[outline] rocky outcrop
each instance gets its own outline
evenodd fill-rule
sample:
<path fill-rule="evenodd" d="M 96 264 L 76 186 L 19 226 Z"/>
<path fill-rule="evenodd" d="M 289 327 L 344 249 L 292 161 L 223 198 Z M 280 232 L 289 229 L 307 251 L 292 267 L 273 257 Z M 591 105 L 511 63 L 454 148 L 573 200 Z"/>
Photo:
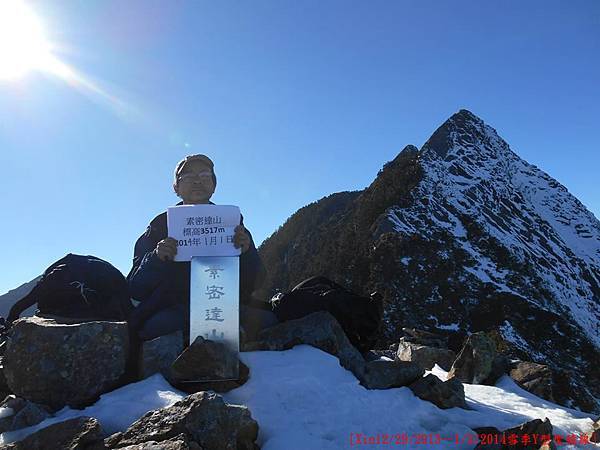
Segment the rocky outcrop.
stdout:
<path fill-rule="evenodd" d="M 443 348 L 421 345 L 406 341 L 402 338 L 398 344 L 396 356 L 397 359 L 401 361 L 411 361 L 420 364 L 424 369 L 431 370 L 436 363 L 443 369 L 447 371 L 450 370 L 453 363 L 456 358 L 456 355 L 453 351 Z"/>
<path fill-rule="evenodd" d="M 482 383 L 483 384 L 493 386 L 504 375 L 508 374 L 510 370 L 511 366 L 511 359 L 504 355 L 498 354 L 494 357 L 492 363 L 492 367 L 490 372 L 488 376 Z"/>
<path fill-rule="evenodd" d="M 577 381 L 577 371 L 573 370 L 565 370 L 527 361 L 520 361 L 516 360 L 511 363 L 508 372 L 509 376 L 520 386 L 524 389 L 540 397 L 555 403 L 562 404 L 572 407 L 574 406 L 585 411 L 590 411 L 594 410 L 595 401 L 588 387 Z"/>
<path fill-rule="evenodd" d="M 542 398 L 555 402 L 552 387 L 552 372 L 547 366 L 525 361 L 520 361 L 515 363 L 509 373 L 510 377 L 520 386 L 524 389 Z"/>
<path fill-rule="evenodd" d="M 0 417 L 0 434 L 8 431 L 12 431 L 31 426 L 39 423 L 51 416 L 51 412 L 44 405 L 40 405 L 12 395 L 8 395 L 0 404 L 0 408 L 6 408 L 8 412 L 5 410 L 4 414 Z"/>
<path fill-rule="evenodd" d="M 323 311 L 313 313 L 302 318 L 281 323 L 262 331 L 259 335 L 259 341 L 247 343 L 244 351 L 261 350 L 267 350 L 278 351 L 290 349 L 296 345 L 305 344 L 311 345 L 337 357 L 343 367 L 351 371 L 359 380 L 363 380 L 365 376 L 365 362 L 363 357 L 350 342 L 336 319 L 328 312 Z"/>
<path fill-rule="evenodd" d="M 238 355 L 229 349 L 226 344 L 205 339 L 200 336 L 182 352 L 167 370 L 166 377 L 172 384 L 187 392 L 196 392 L 204 390 L 213 390 L 217 392 L 226 392 L 242 385 L 249 379 L 249 368 L 238 359 Z"/>
<path fill-rule="evenodd" d="M 420 365 L 412 362 L 400 361 L 375 360 L 367 363 L 365 373 L 361 384 L 369 389 L 385 389 L 406 386 L 423 376 L 424 370 Z"/>
<path fill-rule="evenodd" d="M 467 405 L 465 399 L 464 388 L 461 382 L 455 378 L 445 381 L 441 380 L 433 374 L 430 374 L 425 377 L 419 379 L 411 384 L 409 387 L 416 396 L 423 400 L 428 401 L 443 409 L 447 409 L 457 407 L 467 409 Z"/>
<path fill-rule="evenodd" d="M 403 327 L 401 332 L 405 335 L 399 341 L 408 342 L 422 346 L 440 348 L 448 348 L 448 338 L 440 334 L 418 329 L 415 328 Z"/>
<path fill-rule="evenodd" d="M 204 450 L 255 450 L 255 441 L 258 435 L 258 425 L 252 418 L 249 411 L 246 407 L 226 404 L 220 396 L 212 392 L 198 392 L 187 397 L 169 407 L 149 412 L 131 425 L 126 431 L 113 435 L 105 440 L 106 446 L 111 449 L 150 449 L 152 444 L 161 449 L 166 448 L 194 448 L 193 443 Z"/>
<path fill-rule="evenodd" d="M 0 356 L 0 399 L 4 399 L 7 395 L 11 394 L 11 392 L 10 388 L 7 383 L 4 373 L 3 356 Z"/>
<path fill-rule="evenodd" d="M 199 335 L 192 344 L 183 351 L 170 367 L 170 376 L 179 381 L 214 380 L 227 380 L 237 375 L 239 361 L 237 355 L 233 352 L 223 343 L 204 339 Z"/>
<path fill-rule="evenodd" d="M 270 270 L 263 297 L 287 291 L 304 278 L 319 273 L 359 293 L 381 292 L 384 302 L 384 317 L 379 348 L 386 348 L 404 335 L 402 327 L 431 331 L 451 330 L 463 333 L 497 330 L 509 345 L 506 356 L 548 365 L 555 373 L 564 370 L 572 380 L 557 401 L 563 405 L 599 412 L 600 404 L 585 399 L 600 398 L 600 368 L 591 361 L 600 360 L 600 313 L 600 221 L 560 183 L 538 168 L 520 158 L 493 128 L 469 111 L 461 110 L 444 122 L 419 150 L 410 145 L 384 166 L 370 185 L 362 191 L 333 194 L 302 208 L 290 217 L 283 226 L 262 244 L 259 251 Z M 448 342 L 448 348 L 458 353 L 463 342 Z"/>
<path fill-rule="evenodd" d="M 99 450 L 104 448 L 102 436 L 102 430 L 100 424 L 96 419 L 88 417 L 80 417 L 53 424 L 38 431 L 17 442 L 0 446 L 0 450 L 47 450 L 51 449 L 72 450 Z"/>
<path fill-rule="evenodd" d="M 67 324 L 34 316 L 16 321 L 10 331 L 3 360 L 4 372 L 8 386 L 17 396 L 58 409 L 66 405 L 80 407 L 93 402 L 101 394 L 114 388 L 123 374 L 128 354 L 129 340 L 126 322 L 109 322 L 101 321 L 73 324 Z"/>
<path fill-rule="evenodd" d="M 492 370 L 492 366 L 496 353 L 493 342 L 482 331 L 469 336 L 462 349 L 454 362 L 448 375 L 448 379 L 455 377 L 463 383 L 480 384 L 488 378 Z"/>
<path fill-rule="evenodd" d="M 203 450 L 197 443 L 190 441 L 186 435 L 181 434 L 174 438 L 165 440 L 159 442 L 155 441 L 150 441 L 139 444 L 119 448 L 119 450 Z"/>

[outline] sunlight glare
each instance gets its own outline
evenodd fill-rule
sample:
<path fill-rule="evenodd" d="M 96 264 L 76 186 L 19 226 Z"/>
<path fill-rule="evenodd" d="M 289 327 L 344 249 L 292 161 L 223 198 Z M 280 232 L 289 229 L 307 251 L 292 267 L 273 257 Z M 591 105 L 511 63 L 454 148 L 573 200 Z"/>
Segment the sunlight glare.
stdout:
<path fill-rule="evenodd" d="M 52 52 L 53 47 L 44 34 L 44 30 L 41 22 L 24 0 L 0 0 L 0 81 L 13 81 L 23 77 L 33 71 L 37 71 L 58 77 L 74 88 L 100 103 L 108 104 L 118 115 L 132 114 L 132 107 L 108 92 L 85 76 L 56 57 Z"/>
<path fill-rule="evenodd" d="M 14 79 L 22 77 L 32 70 L 44 70 L 51 71 L 55 65 L 56 59 L 52 56 L 49 44 L 44 35 L 40 21 L 22 0 L 0 0 L 0 79 Z"/>

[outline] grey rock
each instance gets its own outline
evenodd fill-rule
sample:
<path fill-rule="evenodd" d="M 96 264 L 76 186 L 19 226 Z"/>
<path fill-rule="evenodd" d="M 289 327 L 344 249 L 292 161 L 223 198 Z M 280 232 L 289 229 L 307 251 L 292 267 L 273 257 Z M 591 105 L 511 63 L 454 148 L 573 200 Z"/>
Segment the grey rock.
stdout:
<path fill-rule="evenodd" d="M 581 380 L 580 370 L 584 370 L 585 363 L 581 367 L 575 366 L 568 370 L 564 370 L 551 365 L 548 366 L 552 374 L 552 395 L 556 403 L 572 408 L 575 407 L 580 410 L 592 413 L 597 412 L 600 408 L 596 408 L 597 402 L 595 394 L 593 393 L 599 383 L 591 380 L 598 380 L 595 378 L 588 378 L 584 381 Z M 592 361 L 598 361 L 599 359 L 589 359 L 590 365 L 593 365 Z M 583 355 L 581 360 L 586 361 Z M 552 361 L 548 361 L 548 364 L 554 363 Z"/>
<path fill-rule="evenodd" d="M 493 386 L 498 380 L 502 376 L 509 373 L 511 366 L 510 359 L 504 355 L 496 355 L 492 363 L 492 368 L 490 373 L 487 378 L 483 382 L 483 384 Z"/>
<path fill-rule="evenodd" d="M 9 395 L 0 403 L 0 407 L 4 408 L 8 408 L 12 410 L 12 415 L 0 418 L 0 434 L 9 431 L 13 431 L 22 428 L 28 427 L 39 423 L 51 416 L 49 409 L 46 407 L 15 396 L 16 395 Z"/>
<path fill-rule="evenodd" d="M 203 450 L 197 443 L 191 442 L 185 434 L 179 434 L 177 437 L 159 442 L 155 441 L 151 441 L 139 444 L 119 448 L 119 450 Z"/>
<path fill-rule="evenodd" d="M 141 368 L 140 370 L 142 378 L 146 378 L 156 373 L 166 374 L 173 363 L 182 352 L 184 348 L 183 335 L 181 330 L 171 334 L 158 337 L 152 340 L 143 342 L 142 346 L 141 363 Z"/>
<path fill-rule="evenodd" d="M 412 362 L 376 360 L 367 363 L 365 375 L 362 384 L 369 389 L 383 389 L 406 386 L 423 376 L 424 372 L 423 368 L 419 365 Z"/>
<path fill-rule="evenodd" d="M 402 331 L 404 335 L 403 340 L 417 344 L 430 347 L 445 348 L 447 347 L 447 338 L 439 334 L 413 328 L 403 327 Z"/>
<path fill-rule="evenodd" d="M 104 448 L 102 436 L 102 430 L 100 424 L 95 418 L 85 417 L 79 417 L 53 424 L 38 431 L 17 442 L 0 446 L 0 450 L 47 450 L 51 449 L 72 450 L 96 450 Z"/>
<path fill-rule="evenodd" d="M 511 428 L 495 433 L 484 433 L 491 435 L 491 442 L 501 442 L 503 436 L 515 435 L 517 440 L 516 445 L 511 445 L 507 442 L 506 444 L 480 443 L 473 450 L 548 450 L 557 448 L 553 442 L 544 446 L 542 442 L 534 442 L 534 436 L 548 435 L 552 441 L 553 435 L 553 427 L 549 420 L 545 417 L 544 421 L 537 419 L 524 423 L 516 427 Z M 527 444 L 523 442 L 523 436 L 527 436 L 531 442 Z"/>
<path fill-rule="evenodd" d="M 437 364 L 446 371 L 450 370 L 453 362 L 456 358 L 456 354 L 452 350 L 436 347 L 427 346 L 405 341 L 402 338 L 398 344 L 398 349 L 396 353 L 396 358 L 401 361 L 411 361 L 419 364 L 427 370 L 432 369 L 436 363 Z"/>
<path fill-rule="evenodd" d="M 261 331 L 259 335 L 259 341 L 252 343 L 247 343 L 246 349 L 279 351 L 290 349 L 296 345 L 305 344 L 311 345 L 337 357 L 343 367 L 353 372 L 359 380 L 363 380 L 365 373 L 365 363 L 364 359 L 357 349 L 351 344 L 337 320 L 329 312 L 319 311 L 299 319 L 287 321 Z"/>
<path fill-rule="evenodd" d="M 409 387 L 418 398 L 428 401 L 443 409 L 447 409 L 455 407 L 459 407 L 464 409 L 468 409 L 465 399 L 464 388 L 461 382 L 455 378 L 445 381 L 441 380 L 433 374 L 430 374 L 425 377 L 419 379 L 410 385 Z"/>
<path fill-rule="evenodd" d="M 186 382 L 177 382 L 172 380 L 169 380 L 176 388 L 189 394 L 204 391 L 211 390 L 220 393 L 224 393 L 241 386 L 248 381 L 250 370 L 241 360 L 239 363 L 239 374 L 237 379 L 225 380 L 221 381 L 217 380 L 212 381 Z"/>
<path fill-rule="evenodd" d="M 129 349 L 129 337 L 126 323 L 101 321 L 72 324 L 59 323 L 55 320 L 36 317 L 17 320 L 10 329 L 5 356 L 3 360 L 5 377 L 9 387 L 17 396 L 58 409 L 64 406 L 81 407 L 94 401 L 100 394 L 112 390 L 117 384 L 124 371 Z"/>
<path fill-rule="evenodd" d="M 552 372 L 547 366 L 527 361 L 519 361 L 510 370 L 509 375 L 515 382 L 524 389 L 542 398 L 555 402 L 553 394 L 553 385 Z"/>
<path fill-rule="evenodd" d="M 214 380 L 222 380 L 231 379 L 233 375 L 237 372 L 239 361 L 237 355 L 221 342 L 207 340 L 199 335 L 192 344 L 183 351 L 172 364 L 170 372 L 170 376 L 177 381 Z"/>
<path fill-rule="evenodd" d="M 480 332 L 470 335 L 453 364 L 451 369 L 448 375 L 448 379 L 455 377 L 460 381 L 464 383 L 479 384 L 488 378 L 492 370 L 492 364 L 496 355 L 495 346 L 489 337 L 483 332 Z"/>
<path fill-rule="evenodd" d="M 11 393 L 11 391 L 7 383 L 6 379 L 4 375 L 3 356 L 0 356 L 0 399 L 4 399 L 5 397 Z"/>
<path fill-rule="evenodd" d="M 187 442 L 190 447 L 192 442 L 199 445 L 203 450 L 253 450 L 258 433 L 258 424 L 252 419 L 249 409 L 243 406 L 226 404 L 220 396 L 213 392 L 198 392 L 187 397 L 169 407 L 149 412 L 136 421 L 124 432 L 115 434 L 104 441 L 106 446 L 111 449 L 140 445 L 145 443 L 152 444 L 176 440 Z M 147 449 L 147 447 L 132 447 L 136 449 Z"/>
<path fill-rule="evenodd" d="M 230 350 L 224 343 L 204 339 L 200 335 L 193 343 L 182 352 L 172 364 L 166 376 L 169 381 L 180 389 L 189 393 L 207 390 L 213 390 L 219 392 L 225 392 L 238 387 L 245 383 L 249 377 L 249 368 L 239 360 L 237 354 Z"/>

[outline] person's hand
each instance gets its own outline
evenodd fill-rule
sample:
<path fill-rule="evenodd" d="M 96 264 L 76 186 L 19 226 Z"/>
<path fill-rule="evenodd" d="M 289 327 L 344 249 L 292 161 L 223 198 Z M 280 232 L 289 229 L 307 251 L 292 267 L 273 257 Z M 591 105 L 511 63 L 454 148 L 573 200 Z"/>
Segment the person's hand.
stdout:
<path fill-rule="evenodd" d="M 157 256 L 163 261 L 173 260 L 177 252 L 177 240 L 170 237 L 168 237 L 158 242 L 156 249 Z"/>
<path fill-rule="evenodd" d="M 243 225 L 239 225 L 233 230 L 235 231 L 233 239 L 235 248 L 241 248 L 241 252 L 244 253 L 250 248 L 250 242 L 251 244 L 250 236 L 248 232 Z"/>

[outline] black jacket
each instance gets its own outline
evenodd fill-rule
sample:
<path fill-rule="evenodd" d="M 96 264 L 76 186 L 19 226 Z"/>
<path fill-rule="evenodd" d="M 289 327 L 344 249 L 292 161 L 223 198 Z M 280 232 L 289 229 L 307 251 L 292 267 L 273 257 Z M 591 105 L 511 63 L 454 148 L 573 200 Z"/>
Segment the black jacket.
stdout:
<path fill-rule="evenodd" d="M 155 251 L 157 243 L 167 237 L 167 215 L 165 211 L 153 219 L 142 236 L 136 242 L 134 251 L 133 266 L 127 277 L 131 295 L 136 300 L 141 302 L 134 314 L 134 321 L 141 323 L 157 311 L 176 304 L 182 304 L 187 305 L 189 301 L 190 271 L 190 262 L 161 261 Z M 240 256 L 240 303 L 249 305 L 252 301 L 251 292 L 263 282 L 266 272 L 250 234 L 251 245 L 249 249 Z M 168 286 L 166 291 L 157 296 L 152 294 L 162 286 Z M 242 216 L 239 224 L 243 224 Z"/>

